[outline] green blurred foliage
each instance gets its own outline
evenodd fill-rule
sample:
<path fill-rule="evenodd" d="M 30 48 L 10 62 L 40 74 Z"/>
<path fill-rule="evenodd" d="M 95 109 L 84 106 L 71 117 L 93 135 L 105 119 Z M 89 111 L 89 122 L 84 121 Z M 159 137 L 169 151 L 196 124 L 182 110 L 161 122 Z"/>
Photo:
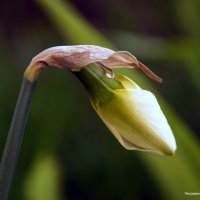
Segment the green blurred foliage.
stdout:
<path fill-rule="evenodd" d="M 16 100 L 23 72 L 33 56 L 47 47 L 66 44 L 95 44 L 130 51 L 164 78 L 164 84 L 148 83 L 137 71 L 122 71 L 128 75 L 145 88 L 163 96 L 171 106 L 171 108 L 159 97 L 163 109 L 167 116 L 177 140 L 178 149 L 174 157 L 158 157 L 144 153 L 127 151 L 122 148 L 93 111 L 84 88 L 74 75 L 63 71 L 49 69 L 43 72 L 38 82 L 31 106 L 30 114 L 10 195 L 10 199 L 29 199 L 36 200 L 51 194 L 52 199 L 165 199 L 185 199 L 184 192 L 199 192 L 200 184 L 199 130 L 200 96 L 199 68 L 200 64 L 199 36 L 200 32 L 200 16 L 199 1 L 157 1 L 153 0 L 133 1 L 103 1 L 99 2 L 90 0 L 86 2 L 77 0 L 71 1 L 74 7 L 67 1 L 42 0 L 35 2 L 22 1 L 15 3 L 5 2 L 2 6 L 0 25 L 0 63 L 1 61 L 0 76 L 2 83 L 0 87 L 0 145 L 2 150 Z M 82 17 L 83 15 L 94 25 L 92 26 Z M 182 116 L 184 121 L 178 116 Z M 152 85 L 158 90 L 153 89 Z M 102 34 L 97 30 L 101 30 Z"/>
<path fill-rule="evenodd" d="M 35 162 L 34 161 L 30 170 L 30 174 L 28 174 L 25 180 L 25 199 L 30 200 L 42 200 L 46 199 L 51 200 L 56 200 L 61 198 L 59 197 L 60 191 L 60 187 L 59 182 L 60 182 L 59 178 L 61 174 L 59 174 L 60 172 L 60 168 L 58 162 L 53 158 L 54 157 L 49 155 L 45 157 L 44 156 L 36 159 Z"/>

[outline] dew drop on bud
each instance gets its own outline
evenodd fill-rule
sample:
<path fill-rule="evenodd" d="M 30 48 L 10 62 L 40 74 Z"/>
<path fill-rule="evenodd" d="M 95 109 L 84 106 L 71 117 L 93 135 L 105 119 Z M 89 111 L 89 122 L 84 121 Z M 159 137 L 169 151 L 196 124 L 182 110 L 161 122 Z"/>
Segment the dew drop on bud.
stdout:
<path fill-rule="evenodd" d="M 110 79 L 113 79 L 115 76 L 114 72 L 111 70 L 112 71 L 107 72 L 109 71 L 106 71 L 106 77 Z"/>

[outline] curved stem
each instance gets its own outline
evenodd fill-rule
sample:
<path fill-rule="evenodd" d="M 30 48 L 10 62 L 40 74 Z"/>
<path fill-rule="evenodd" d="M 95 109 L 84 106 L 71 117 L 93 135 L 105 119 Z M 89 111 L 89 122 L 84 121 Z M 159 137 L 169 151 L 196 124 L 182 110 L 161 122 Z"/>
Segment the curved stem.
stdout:
<path fill-rule="evenodd" d="M 0 165 L 0 199 L 3 200 L 7 199 L 8 192 L 11 184 L 14 172 L 18 157 L 20 148 L 27 119 L 29 111 L 30 103 L 35 84 L 35 82 L 31 82 L 24 78 L 22 82 L 20 91 L 15 109 L 15 110 L 12 121 L 10 127 L 6 142 L 3 153 L 2 158 Z"/>

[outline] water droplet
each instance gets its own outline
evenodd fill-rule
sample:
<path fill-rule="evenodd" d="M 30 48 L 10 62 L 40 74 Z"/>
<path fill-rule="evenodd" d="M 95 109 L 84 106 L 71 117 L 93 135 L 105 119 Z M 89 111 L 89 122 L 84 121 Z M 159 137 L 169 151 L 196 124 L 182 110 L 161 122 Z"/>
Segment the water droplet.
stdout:
<path fill-rule="evenodd" d="M 110 69 L 109 73 L 107 69 L 106 73 L 106 77 L 110 79 L 113 79 L 115 76 L 114 72 L 111 70 Z"/>
<path fill-rule="evenodd" d="M 112 79 L 116 76 L 115 75 L 111 68 L 107 67 L 107 66 L 100 62 L 97 62 L 97 64 L 98 64 L 104 69 L 106 73 L 106 77 L 110 79 Z"/>

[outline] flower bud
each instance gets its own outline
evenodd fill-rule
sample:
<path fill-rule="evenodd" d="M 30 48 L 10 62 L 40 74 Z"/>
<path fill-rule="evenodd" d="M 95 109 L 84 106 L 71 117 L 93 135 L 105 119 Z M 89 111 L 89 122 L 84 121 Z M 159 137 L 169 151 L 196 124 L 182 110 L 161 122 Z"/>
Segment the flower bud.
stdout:
<path fill-rule="evenodd" d="M 135 83 L 127 77 L 116 75 L 114 79 L 111 80 L 105 77 L 104 72 L 94 68 L 90 68 L 79 73 L 79 77 L 85 85 L 89 92 L 92 105 L 94 109 L 122 146 L 129 150 L 136 150 L 145 151 L 161 155 L 173 155 L 176 149 L 176 143 L 173 134 L 163 113 L 154 95 L 150 92 L 142 89 Z"/>
<path fill-rule="evenodd" d="M 89 91 L 92 104 L 97 113 L 118 140 L 126 149 L 146 151 L 162 155 L 171 155 L 175 152 L 176 146 L 174 137 L 165 117 L 160 108 L 155 96 L 151 93 L 142 89 L 136 84 L 125 76 L 117 76 L 114 78 L 113 68 L 139 68 L 150 77 L 159 82 L 163 81 L 133 55 L 126 51 L 115 51 L 106 48 L 93 45 L 75 45 L 73 46 L 59 46 L 50 48 L 43 51 L 34 57 L 25 72 L 24 77 L 31 82 L 35 81 L 40 73 L 41 69 L 51 66 L 75 72 L 85 85 Z M 89 64 L 96 64 L 100 66 L 99 68 L 85 69 Z"/>

